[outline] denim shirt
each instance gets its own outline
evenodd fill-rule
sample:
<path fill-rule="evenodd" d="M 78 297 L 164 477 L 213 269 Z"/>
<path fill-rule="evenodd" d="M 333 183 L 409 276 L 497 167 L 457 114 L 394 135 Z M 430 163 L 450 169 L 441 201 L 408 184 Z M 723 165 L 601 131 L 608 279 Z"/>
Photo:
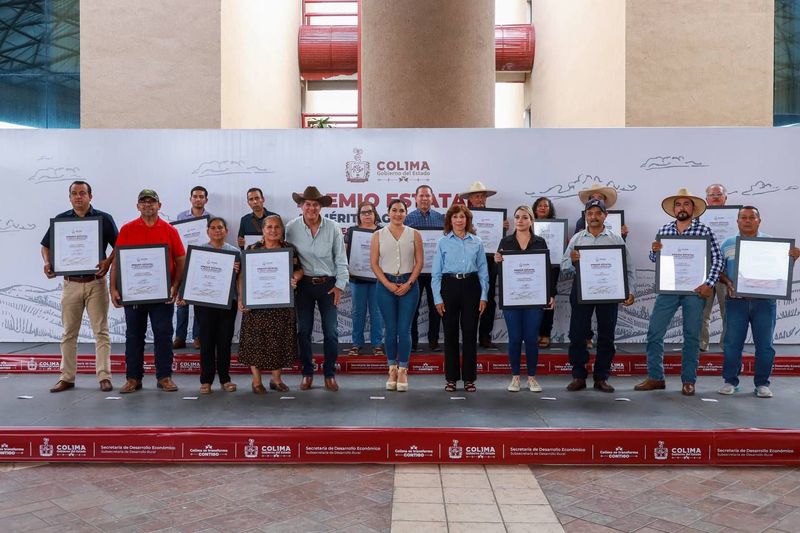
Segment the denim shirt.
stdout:
<path fill-rule="evenodd" d="M 489 280 L 488 271 L 484 246 L 480 238 L 475 235 L 467 233 L 464 239 L 459 238 L 452 231 L 438 240 L 436 251 L 433 259 L 431 285 L 435 304 L 443 303 L 441 292 L 442 274 L 477 273 L 479 278 L 481 289 L 481 300 L 487 301 Z"/>

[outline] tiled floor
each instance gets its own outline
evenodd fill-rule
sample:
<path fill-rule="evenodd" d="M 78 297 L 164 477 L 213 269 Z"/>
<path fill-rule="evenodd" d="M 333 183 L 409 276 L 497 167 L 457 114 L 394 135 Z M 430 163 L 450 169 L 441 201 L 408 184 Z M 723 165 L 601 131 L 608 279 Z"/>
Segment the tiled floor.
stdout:
<path fill-rule="evenodd" d="M 398 465 L 395 471 L 394 495 L 392 507 L 392 533 L 455 532 L 527 532 L 555 533 L 563 530 L 530 469 L 526 466 L 438 465 Z"/>
<path fill-rule="evenodd" d="M 132 465 L 0 464 L 0 532 L 127 532 L 268 531 L 429 532 L 493 531 L 572 532 L 745 532 L 794 533 L 800 531 L 800 468 L 616 468 L 443 465 L 359 465 L 347 466 L 325 465 Z"/>
<path fill-rule="evenodd" d="M 532 467 L 537 479 L 567 532 L 634 532 L 641 533 L 664 532 L 781 532 L 794 533 L 800 531 L 800 468 L 638 468 Z"/>

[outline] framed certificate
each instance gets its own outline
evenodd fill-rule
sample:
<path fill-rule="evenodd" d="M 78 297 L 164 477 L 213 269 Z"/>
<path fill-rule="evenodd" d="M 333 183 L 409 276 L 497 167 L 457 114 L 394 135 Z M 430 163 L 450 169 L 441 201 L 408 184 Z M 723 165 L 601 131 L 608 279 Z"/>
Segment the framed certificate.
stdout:
<path fill-rule="evenodd" d="M 578 246 L 574 249 L 580 252 L 580 259 L 576 267 L 576 273 L 578 288 L 578 303 L 616 303 L 624 301 L 629 293 L 625 247 L 621 245 L 604 245 L 600 246 Z"/>
<path fill-rule="evenodd" d="M 533 250 L 531 251 L 502 251 L 503 260 L 500 264 L 500 308 L 505 309 L 527 308 L 547 305 L 549 300 L 548 295 L 548 288 L 550 284 L 550 269 L 548 265 L 548 250 Z"/>
<path fill-rule="evenodd" d="M 363 281 L 369 281 L 373 282 L 377 279 L 371 268 L 370 255 L 370 248 L 373 231 L 361 228 L 353 228 L 351 239 L 347 252 L 350 278 Z"/>
<path fill-rule="evenodd" d="M 474 208 L 470 210 L 473 216 L 473 225 L 476 231 L 477 236 L 481 238 L 487 254 L 494 254 L 498 249 L 500 241 L 505 235 L 504 225 L 507 215 L 507 209 L 487 208 Z"/>
<path fill-rule="evenodd" d="M 83 217 L 50 219 L 50 228 L 49 259 L 52 270 L 56 275 L 86 275 L 95 274 L 98 270 L 98 266 L 103 254 L 102 217 Z"/>
<path fill-rule="evenodd" d="M 791 290 L 794 261 L 789 255 L 789 250 L 795 246 L 795 239 L 761 238 L 739 237 L 736 242 L 736 256 L 734 280 L 734 296 L 760 298 L 791 299 Z"/>
<path fill-rule="evenodd" d="M 254 235 L 250 235 L 246 234 L 245 236 L 244 234 L 244 240 L 245 244 L 244 247 L 245 249 L 249 246 L 256 243 L 261 241 L 263 237 L 263 235 L 262 234 Z"/>
<path fill-rule="evenodd" d="M 710 266 L 711 249 L 709 237 L 701 236 L 657 236 L 656 240 L 662 244 L 662 249 L 657 253 L 656 266 L 656 294 L 694 294 L 694 289 L 701 285 L 707 279 Z"/>
<path fill-rule="evenodd" d="M 426 274 L 431 274 L 432 270 L 432 262 L 435 255 L 437 243 L 443 235 L 443 228 L 438 228 L 436 229 L 424 229 L 416 230 L 420 233 L 423 246 L 424 264 L 421 273 Z"/>
<path fill-rule="evenodd" d="M 207 226 L 210 216 L 206 216 L 198 217 L 172 222 L 171 223 L 178 232 L 184 246 L 188 250 L 189 245 L 201 245 L 208 242 Z"/>
<path fill-rule="evenodd" d="M 560 266 L 562 258 L 568 242 L 568 219 L 536 219 L 533 223 L 533 228 L 534 234 L 544 239 L 547 244 L 550 256 L 550 262 L 552 266 Z"/>
<path fill-rule="evenodd" d="M 156 245 L 117 246 L 115 259 L 117 274 L 117 287 L 120 293 L 122 305 L 127 305 L 156 303 L 164 303 L 170 299 L 170 280 L 169 253 L 167 244 Z"/>
<path fill-rule="evenodd" d="M 716 238 L 718 244 L 720 244 L 730 237 L 737 236 L 739 233 L 737 220 L 739 211 L 742 205 L 726 205 L 724 206 L 708 206 L 705 212 L 701 217 L 701 221 L 708 226 L 713 232 Z"/>
<path fill-rule="evenodd" d="M 294 307 L 294 292 L 291 286 L 291 279 L 293 272 L 293 250 L 289 248 L 278 248 L 276 249 L 265 249 L 245 250 L 242 255 L 241 276 L 244 307 L 251 309 Z"/>
<path fill-rule="evenodd" d="M 624 210 L 608 210 L 606 218 L 604 224 L 607 229 L 612 232 L 618 235 L 622 236 L 622 227 L 625 223 L 624 214 Z"/>
<path fill-rule="evenodd" d="M 239 258 L 239 253 L 234 251 L 189 245 L 183 277 L 180 289 L 180 297 L 188 303 L 209 307 L 224 308 L 229 308 L 234 298 L 235 282 L 234 264 Z"/>

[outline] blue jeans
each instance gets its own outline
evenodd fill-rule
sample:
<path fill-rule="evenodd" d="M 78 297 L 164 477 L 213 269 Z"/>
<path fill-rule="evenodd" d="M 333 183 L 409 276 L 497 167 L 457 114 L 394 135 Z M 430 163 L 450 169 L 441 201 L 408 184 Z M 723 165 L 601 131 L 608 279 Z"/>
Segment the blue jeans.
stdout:
<path fill-rule="evenodd" d="M 149 316 L 154 338 L 154 350 L 156 373 L 157 380 L 171 376 L 173 360 L 172 339 L 173 332 L 172 319 L 174 308 L 173 304 L 156 303 L 152 304 L 129 305 L 124 307 L 126 323 L 126 345 L 125 349 L 126 369 L 126 378 L 141 380 L 144 375 L 144 350 L 148 316 Z"/>
<path fill-rule="evenodd" d="M 370 340 L 373 347 L 383 344 L 383 321 L 381 311 L 379 308 L 376 295 L 376 285 L 381 285 L 378 283 L 367 283 L 352 281 L 350 284 L 352 299 L 352 341 L 353 345 L 359 347 L 363 346 L 365 342 L 364 335 L 364 329 L 366 321 L 366 314 L 368 308 L 370 317 Z"/>
<path fill-rule="evenodd" d="M 508 337 L 508 352 L 509 362 L 514 376 L 520 376 L 520 367 L 522 343 L 525 342 L 525 351 L 528 376 L 535 376 L 538 362 L 538 334 L 544 311 L 540 308 L 530 308 L 528 309 L 503 309 L 503 315 L 507 325 Z"/>
<path fill-rule="evenodd" d="M 699 355 L 699 339 L 705 300 L 697 295 L 683 295 L 659 294 L 654 305 L 648 329 L 646 348 L 647 352 L 648 378 L 655 380 L 664 380 L 663 358 L 664 354 L 663 341 L 667 330 L 678 308 L 682 307 L 683 317 L 683 341 L 681 378 L 683 383 L 695 384 L 696 380 Z"/>
<path fill-rule="evenodd" d="M 768 386 L 775 355 L 773 344 L 773 337 L 776 320 L 776 301 L 772 299 L 746 298 L 726 298 L 725 337 L 723 347 L 724 358 L 723 365 L 723 380 L 735 386 L 739 384 L 738 376 L 742 365 L 742 353 L 749 323 L 752 332 L 755 349 L 755 365 L 754 386 Z"/>
<path fill-rule="evenodd" d="M 189 305 L 183 306 L 176 306 L 176 320 L 175 337 L 181 339 L 186 340 L 187 338 L 188 327 Z M 191 339 L 200 338 L 200 328 L 197 313 L 195 308 L 195 312 L 192 325 L 192 334 Z"/>
<path fill-rule="evenodd" d="M 385 348 L 389 365 L 398 365 L 402 367 L 408 367 L 411 349 L 411 326 L 419 301 L 419 285 L 416 281 L 406 294 L 399 297 L 393 294 L 381 283 L 375 284 L 377 301 L 385 326 Z M 409 273 L 399 276 L 386 275 L 388 279 L 393 282 L 404 283 L 409 279 Z"/>
<path fill-rule="evenodd" d="M 298 327 L 298 349 L 302 366 L 302 376 L 314 376 L 314 366 L 312 348 L 312 334 L 314 322 L 314 311 L 315 305 L 319 308 L 323 335 L 323 348 L 324 356 L 323 373 L 326 378 L 335 376 L 335 367 L 337 360 L 338 350 L 337 310 L 334 304 L 334 294 L 327 294 L 335 285 L 335 277 L 326 282 L 315 285 L 304 277 L 298 284 L 295 301 L 297 313 Z"/>

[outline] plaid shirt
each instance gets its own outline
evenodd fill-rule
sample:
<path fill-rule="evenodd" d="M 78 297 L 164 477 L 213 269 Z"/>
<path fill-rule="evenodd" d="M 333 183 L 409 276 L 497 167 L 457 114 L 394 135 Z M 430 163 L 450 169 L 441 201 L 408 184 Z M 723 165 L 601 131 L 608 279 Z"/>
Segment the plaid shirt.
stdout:
<path fill-rule="evenodd" d="M 444 215 L 432 209 L 425 213 L 418 209 L 408 213 L 404 224 L 415 229 L 442 229 L 444 226 Z"/>
<path fill-rule="evenodd" d="M 678 232 L 677 227 L 677 221 L 675 220 L 661 227 L 656 235 L 659 236 L 674 236 L 678 235 L 693 236 L 703 236 L 709 238 L 711 245 L 711 264 L 708 277 L 704 283 L 709 287 L 713 287 L 717 282 L 724 265 L 724 260 L 715 236 L 712 230 L 698 219 L 693 219 L 691 225 L 682 233 Z M 652 262 L 656 262 L 657 258 L 657 254 L 651 250 L 648 256 Z"/>

